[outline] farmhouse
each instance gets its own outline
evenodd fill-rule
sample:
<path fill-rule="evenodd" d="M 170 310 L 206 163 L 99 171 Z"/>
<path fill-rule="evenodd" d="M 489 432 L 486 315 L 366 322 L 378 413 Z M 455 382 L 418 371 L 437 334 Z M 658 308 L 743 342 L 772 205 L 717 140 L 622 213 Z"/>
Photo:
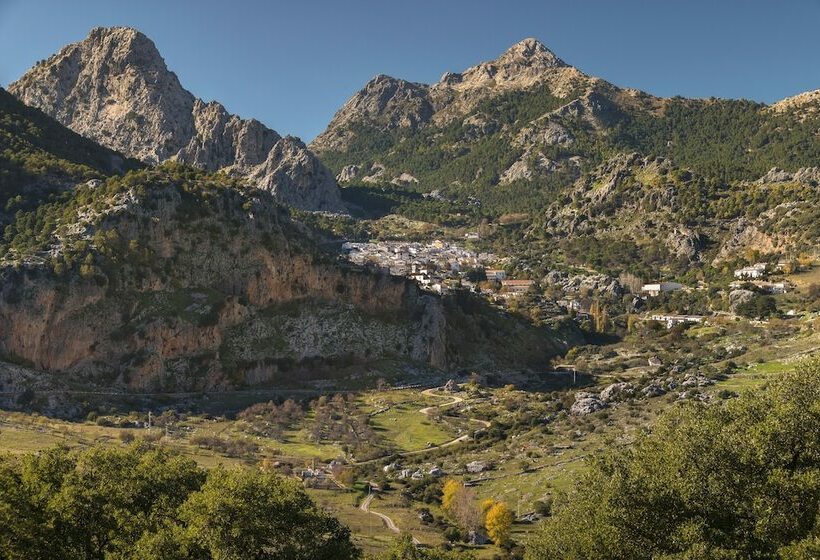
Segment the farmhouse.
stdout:
<path fill-rule="evenodd" d="M 661 283 L 647 284 L 643 285 L 642 289 L 642 293 L 649 296 L 655 297 L 663 293 L 675 291 L 682 289 L 684 285 L 674 282 L 659 282 Z"/>
<path fill-rule="evenodd" d="M 756 279 L 764 277 L 766 274 L 766 263 L 756 263 L 754 265 L 735 270 L 734 273 L 735 278 L 742 279 Z"/>
<path fill-rule="evenodd" d="M 681 324 L 700 324 L 705 321 L 705 317 L 696 315 L 673 315 L 657 314 L 649 317 L 650 320 L 661 322 L 666 324 L 666 328 L 670 329 L 675 326 Z"/>

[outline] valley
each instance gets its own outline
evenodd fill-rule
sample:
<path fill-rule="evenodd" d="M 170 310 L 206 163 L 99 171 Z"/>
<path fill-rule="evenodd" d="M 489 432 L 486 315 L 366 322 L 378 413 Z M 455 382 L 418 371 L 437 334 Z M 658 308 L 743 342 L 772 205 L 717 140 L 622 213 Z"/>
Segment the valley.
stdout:
<path fill-rule="evenodd" d="M 307 144 L 186 91 L 150 37 L 131 27 L 98 28 L 33 67 L 0 92 L 0 528 L 0 557 L 223 559 L 255 558 L 413 560 L 615 558 L 807 560 L 819 549 L 820 399 L 817 386 L 820 333 L 820 99 L 813 91 L 768 105 L 747 100 L 665 98 L 586 75 L 533 38 L 517 42 L 497 57 L 425 85 L 379 74 L 343 104 L 323 132 Z"/>

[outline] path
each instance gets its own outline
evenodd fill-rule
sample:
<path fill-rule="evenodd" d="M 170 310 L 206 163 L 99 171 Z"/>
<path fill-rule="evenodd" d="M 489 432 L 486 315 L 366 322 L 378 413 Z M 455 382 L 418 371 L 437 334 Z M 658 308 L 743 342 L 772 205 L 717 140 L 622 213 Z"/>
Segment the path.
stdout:
<path fill-rule="evenodd" d="M 445 408 L 464 402 L 464 398 L 454 395 L 442 395 L 435 392 L 440 388 L 436 387 L 424 390 L 420 393 L 426 396 L 445 398 L 450 397 L 451 401 L 443 404 L 430 406 L 421 409 L 418 411 L 428 417 L 433 410 Z M 394 454 L 400 457 L 404 457 L 422 454 L 431 450 L 446 448 L 468 440 L 472 437 L 468 434 L 464 434 L 453 439 L 439 444 L 420 449 L 400 452 Z M 374 463 L 383 460 L 384 457 L 377 458 L 364 461 L 353 461 L 352 465 L 364 465 Z M 469 421 L 477 423 L 488 429 L 492 422 L 476 418 L 468 418 Z"/>
<path fill-rule="evenodd" d="M 371 503 L 375 497 L 375 495 L 371 493 L 363 500 L 359 507 L 361 511 L 377 516 L 383 521 L 388 529 L 394 533 L 399 534 L 401 531 L 391 518 L 385 514 L 370 509 Z M 422 544 L 414 537 L 412 537 L 413 542 L 416 546 Z"/>

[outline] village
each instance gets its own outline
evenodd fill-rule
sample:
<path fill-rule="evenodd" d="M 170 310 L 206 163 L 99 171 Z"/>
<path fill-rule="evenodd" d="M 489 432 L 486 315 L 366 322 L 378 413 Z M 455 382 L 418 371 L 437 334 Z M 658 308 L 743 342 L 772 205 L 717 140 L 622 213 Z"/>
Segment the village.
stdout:
<path fill-rule="evenodd" d="M 709 314 L 686 313 L 679 310 L 657 311 L 650 302 L 678 292 L 706 291 L 711 287 L 701 281 L 694 287 L 671 281 L 629 283 L 600 274 L 574 274 L 552 271 L 540 280 L 509 277 L 509 259 L 491 253 L 470 251 L 452 242 L 437 240 L 428 243 L 396 241 L 346 242 L 342 246 L 343 255 L 353 263 L 396 276 L 403 276 L 414 280 L 422 289 L 442 295 L 461 289 L 482 295 L 494 306 L 507 310 L 519 310 L 524 301 L 531 317 L 546 320 L 568 315 L 579 321 L 598 321 L 603 311 L 601 300 L 633 295 L 628 311 L 639 314 L 644 321 L 654 321 L 670 329 L 678 325 L 698 325 L 708 322 Z M 734 300 L 746 301 L 759 294 L 776 296 L 784 294 L 794 287 L 780 277 L 793 263 L 779 262 L 775 264 L 756 263 L 733 270 L 734 281 L 720 287 Z M 716 312 L 725 316 L 726 312 Z"/>

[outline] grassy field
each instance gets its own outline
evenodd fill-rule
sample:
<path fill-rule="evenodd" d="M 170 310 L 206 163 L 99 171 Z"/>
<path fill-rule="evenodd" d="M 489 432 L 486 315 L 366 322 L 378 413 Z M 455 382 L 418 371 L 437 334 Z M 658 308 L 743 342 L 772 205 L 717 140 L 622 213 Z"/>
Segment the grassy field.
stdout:
<path fill-rule="evenodd" d="M 375 431 L 398 451 L 412 451 L 426 448 L 429 444 L 438 445 L 456 437 L 440 423 L 433 421 L 426 415 L 419 412 L 422 408 L 447 402 L 440 398 L 428 397 L 416 391 L 395 391 L 370 394 L 365 398 L 365 410 L 372 412 L 388 409 L 372 416 L 372 424 Z"/>

